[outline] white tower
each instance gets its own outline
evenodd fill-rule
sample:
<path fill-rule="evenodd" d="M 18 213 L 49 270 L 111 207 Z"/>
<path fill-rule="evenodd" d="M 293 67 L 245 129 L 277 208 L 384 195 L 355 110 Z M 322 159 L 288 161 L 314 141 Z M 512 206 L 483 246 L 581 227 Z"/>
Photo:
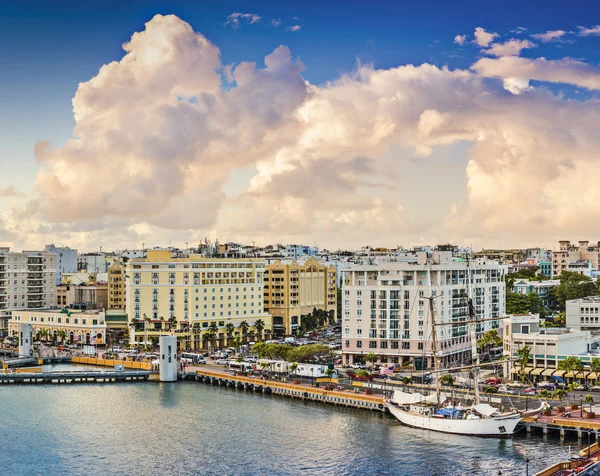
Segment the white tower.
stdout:
<path fill-rule="evenodd" d="M 160 356 L 160 364 L 159 366 L 160 382 L 171 382 L 177 380 L 177 372 L 178 368 L 177 355 L 177 336 L 159 336 Z"/>
<path fill-rule="evenodd" d="M 32 346 L 33 328 L 32 324 L 19 324 L 19 357 L 30 357 L 32 353 Z"/>

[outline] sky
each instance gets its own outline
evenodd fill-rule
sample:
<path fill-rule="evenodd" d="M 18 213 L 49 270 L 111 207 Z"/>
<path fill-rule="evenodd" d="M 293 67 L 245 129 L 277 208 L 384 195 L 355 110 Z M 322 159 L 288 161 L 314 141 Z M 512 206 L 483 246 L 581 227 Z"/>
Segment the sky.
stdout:
<path fill-rule="evenodd" d="M 600 5 L 589 2 L 502 2 L 502 8 L 477 2 L 295 2 L 204 1 L 0 2 L 0 246 L 31 250 L 52 242 L 86 251 L 147 245 L 178 246 L 203 240 L 302 243 L 328 249 L 450 243 L 480 247 L 556 246 L 559 239 L 597 241 L 600 200 L 598 157 L 600 149 Z"/>

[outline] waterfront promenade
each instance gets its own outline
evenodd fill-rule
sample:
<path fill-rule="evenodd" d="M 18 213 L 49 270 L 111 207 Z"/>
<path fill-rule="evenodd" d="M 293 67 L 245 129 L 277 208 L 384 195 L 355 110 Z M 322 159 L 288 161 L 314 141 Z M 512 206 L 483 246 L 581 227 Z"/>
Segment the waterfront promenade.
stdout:
<path fill-rule="evenodd" d="M 250 377 L 239 375 L 235 375 L 231 372 L 199 369 L 194 369 L 183 374 L 183 378 L 196 380 L 201 382 L 233 388 L 241 388 L 252 391 L 323 403 L 383 412 L 387 411 L 382 395 L 368 395 L 349 390 L 338 390 L 333 384 L 320 387 L 298 383 L 292 383 L 258 377 Z"/>

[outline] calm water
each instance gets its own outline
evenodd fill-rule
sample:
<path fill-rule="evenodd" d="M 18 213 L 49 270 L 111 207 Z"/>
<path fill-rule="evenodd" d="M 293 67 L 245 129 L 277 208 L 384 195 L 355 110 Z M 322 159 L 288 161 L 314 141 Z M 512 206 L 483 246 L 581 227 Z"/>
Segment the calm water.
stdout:
<path fill-rule="evenodd" d="M 574 437 L 561 444 L 558 440 L 521 435 L 512 440 L 489 440 L 443 435 L 402 427 L 395 420 L 378 414 L 259 395 L 192 382 L 162 384 L 146 382 L 132 384 L 29 386 L 0 387 L 1 417 L 0 474 L 78 474 L 169 475 L 182 474 L 265 475 L 269 474 L 342 475 L 497 475 L 500 469 L 503 475 L 525 475 L 525 457 L 531 460 L 529 474 L 567 456 L 569 444 L 574 450 L 578 442 Z"/>

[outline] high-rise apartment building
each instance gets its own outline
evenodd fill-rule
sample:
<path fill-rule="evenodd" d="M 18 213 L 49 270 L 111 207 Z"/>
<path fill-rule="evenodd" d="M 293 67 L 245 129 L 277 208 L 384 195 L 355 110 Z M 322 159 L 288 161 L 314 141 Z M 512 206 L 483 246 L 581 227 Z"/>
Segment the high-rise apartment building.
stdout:
<path fill-rule="evenodd" d="M 335 266 L 323 266 L 316 258 L 310 257 L 302 265 L 295 261 L 287 264 L 277 261 L 267 266 L 265 273 L 264 296 L 264 306 L 266 311 L 273 316 L 273 330 L 276 335 L 292 335 L 301 324 L 301 316 L 312 313 L 314 309 L 327 311 L 331 319 L 335 321 L 337 306 L 337 271 Z"/>
<path fill-rule="evenodd" d="M 271 316 L 263 310 L 263 280 L 265 268 L 264 261 L 259 259 L 209 259 L 196 255 L 173 256 L 173 252 L 168 250 L 150 250 L 145 258 L 133 259 L 126 264 L 126 307 L 129 318 L 137 321 L 131 332 L 130 341 L 138 341 L 173 331 L 184 340 L 186 347 L 199 348 L 203 346 L 203 334 L 209 333 L 211 329 L 217 329 L 214 341 L 223 346 L 230 337 L 252 332 L 263 332 L 272 329 Z M 229 324 L 233 325 L 233 332 L 229 332 Z M 259 320 L 261 329 L 255 328 Z"/>
<path fill-rule="evenodd" d="M 19 309 L 29 309 L 52 308 L 55 304 L 56 285 L 55 254 L 50 252 L 35 251 L 12 252 L 6 247 L 0 247 L 0 334 L 6 333 L 8 319 L 12 310 Z"/>
<path fill-rule="evenodd" d="M 108 267 L 108 309 L 116 309 L 125 310 L 125 270 L 123 266 L 117 263 L 115 263 Z"/>
<path fill-rule="evenodd" d="M 384 262 L 374 265 L 357 265 L 344 270 L 343 285 L 342 348 L 344 363 L 363 361 L 366 354 L 372 352 L 376 354 L 380 362 L 406 364 L 414 362 L 417 368 L 432 367 L 432 331 L 429 300 L 427 253 L 417 253 L 413 262 Z M 438 353 L 444 366 L 470 358 L 470 343 L 469 326 L 463 322 L 468 321 L 468 278 L 467 263 L 463 260 L 453 259 L 450 252 L 433 252 L 431 256 L 430 272 L 434 299 Z M 494 261 L 480 259 L 470 262 L 471 284 L 471 294 L 477 319 L 488 319 L 499 318 L 505 315 L 505 276 L 507 267 Z M 488 320 L 475 325 L 478 338 L 488 329 L 501 329 L 501 320 Z"/>
<path fill-rule="evenodd" d="M 553 252 L 552 261 L 552 269 L 555 277 L 560 275 L 562 271 L 578 271 L 577 268 L 582 266 L 584 261 L 589 261 L 589 267 L 595 270 L 599 270 L 600 260 L 600 242 L 590 245 L 588 241 L 579 241 L 577 245 L 573 245 L 567 240 L 563 240 L 559 242 L 559 250 Z M 577 265 L 572 267 L 569 265 Z"/>

